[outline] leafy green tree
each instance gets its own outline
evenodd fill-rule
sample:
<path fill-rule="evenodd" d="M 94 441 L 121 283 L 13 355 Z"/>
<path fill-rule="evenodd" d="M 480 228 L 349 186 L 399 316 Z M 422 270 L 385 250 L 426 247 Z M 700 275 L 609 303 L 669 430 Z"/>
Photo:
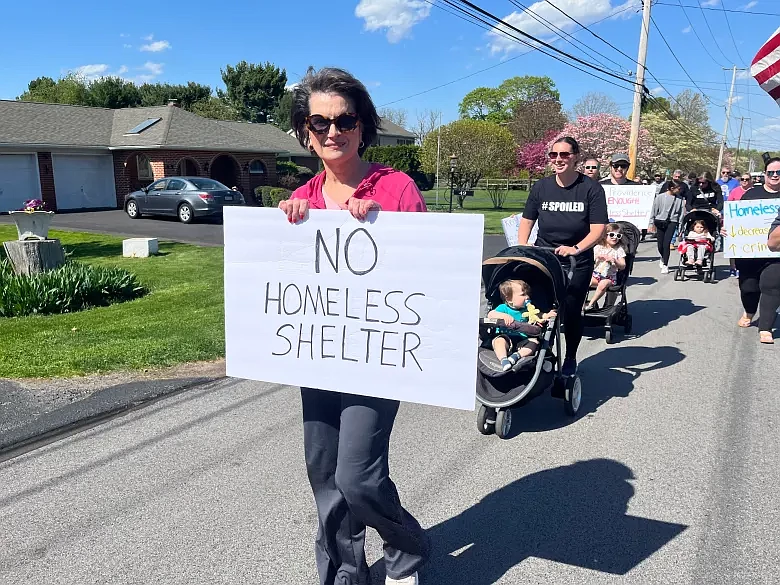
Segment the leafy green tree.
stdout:
<path fill-rule="evenodd" d="M 118 77 L 103 77 L 90 83 L 88 87 L 89 93 L 89 101 L 91 106 L 115 109 L 120 108 L 135 107 L 141 104 L 141 95 L 137 86 L 130 82 Z"/>
<path fill-rule="evenodd" d="M 420 147 L 413 145 L 399 145 L 395 146 L 374 146 L 367 148 L 362 158 L 367 161 L 381 163 L 408 174 L 419 171 L 421 166 L 420 155 Z"/>
<path fill-rule="evenodd" d="M 497 123 L 507 121 L 510 117 L 504 106 L 501 92 L 497 88 L 479 87 L 466 94 L 458 107 L 461 118 L 466 118 L 474 120 L 485 120 Z"/>
<path fill-rule="evenodd" d="M 28 84 L 28 90 L 16 99 L 22 101 L 29 101 L 77 105 L 89 105 L 89 93 L 86 80 L 72 73 L 61 78 L 55 82 L 52 78 L 46 77 L 37 78 Z"/>
<path fill-rule="evenodd" d="M 498 90 L 502 98 L 502 102 L 509 113 L 514 113 L 518 107 L 529 102 L 540 101 L 555 101 L 560 103 L 560 94 L 555 87 L 554 81 L 549 76 L 530 76 L 517 76 L 507 79 L 499 85 Z"/>
<path fill-rule="evenodd" d="M 157 83 L 146 83 L 140 86 L 139 90 L 141 97 L 141 105 L 146 107 L 166 105 L 172 99 L 177 100 L 177 104 L 184 109 L 192 111 L 196 103 L 209 100 L 213 94 L 210 86 L 188 81 L 186 85 L 181 84 Z"/>
<path fill-rule="evenodd" d="M 291 130 L 291 114 L 293 98 L 293 93 L 290 91 L 285 91 L 278 104 L 274 109 L 272 115 L 274 124 L 285 132 Z"/>
<path fill-rule="evenodd" d="M 515 107 L 513 118 L 509 124 L 509 128 L 515 139 L 517 146 L 521 147 L 527 144 L 540 141 L 551 131 L 557 131 L 563 128 L 568 120 L 562 109 L 560 101 L 551 98 L 547 99 L 537 99 L 520 103 Z"/>
<path fill-rule="evenodd" d="M 279 68 L 268 62 L 263 65 L 251 64 L 241 60 L 235 67 L 227 65 L 225 70 L 221 70 L 222 79 L 226 87 L 226 91 L 218 90 L 218 96 L 237 111 L 242 119 L 253 122 L 266 122 L 268 118 L 276 107 L 284 94 L 287 77 L 285 70 Z"/>
<path fill-rule="evenodd" d="M 483 120 L 462 119 L 441 127 L 441 151 L 440 172 L 445 175 L 449 174 L 449 158 L 453 153 L 458 157 L 456 174 L 454 178 L 456 190 L 473 188 L 482 177 L 490 175 L 497 176 L 508 173 L 515 164 L 515 142 L 508 128 Z M 424 172 L 435 173 L 437 168 L 437 147 L 438 133 L 431 133 L 424 140 L 421 152 L 421 159 Z M 462 207 L 463 199 L 459 197 L 458 204 Z"/>
<path fill-rule="evenodd" d="M 237 112 L 222 100 L 213 96 L 211 96 L 206 99 L 197 102 L 193 105 L 192 112 L 206 118 L 221 120 L 239 121 L 240 118 Z"/>

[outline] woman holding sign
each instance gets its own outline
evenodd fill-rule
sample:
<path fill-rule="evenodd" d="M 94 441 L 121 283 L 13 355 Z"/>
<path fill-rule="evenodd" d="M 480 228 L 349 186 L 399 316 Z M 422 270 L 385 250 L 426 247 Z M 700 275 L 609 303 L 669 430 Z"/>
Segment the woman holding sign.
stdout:
<path fill-rule="evenodd" d="M 739 275 L 740 294 L 744 312 L 738 323 L 740 327 L 746 328 L 751 326 L 755 312 L 759 313 L 758 323 L 760 342 L 766 344 L 774 343 L 772 331 L 780 301 L 780 259 L 766 258 L 736 258 L 735 262 Z M 768 199 L 780 199 L 780 158 L 770 158 L 766 164 L 765 183 L 751 188 L 742 195 L 741 201 Z M 724 227 L 721 234 L 728 235 Z"/>
<path fill-rule="evenodd" d="M 534 184 L 529 195 L 518 230 L 518 245 L 527 245 L 534 224 L 538 221 L 538 234 L 535 245 L 554 248 L 563 266 L 568 270 L 569 262 L 565 258 L 573 255 L 576 259 L 576 271 L 568 289 L 563 309 L 563 321 L 565 325 L 566 354 L 562 370 L 564 376 L 574 376 L 577 372 L 576 354 L 583 335 L 584 327 L 582 310 L 588 291 L 594 267 L 594 256 L 592 248 L 601 240 L 608 220 L 607 206 L 604 188 L 576 170 L 580 147 L 573 137 L 561 137 L 552 146 L 548 157 L 556 175 L 543 178 Z"/>
<path fill-rule="evenodd" d="M 388 456 L 390 436 L 399 407 L 398 401 L 302 387 L 304 446 L 307 471 L 318 511 L 319 527 L 315 545 L 315 555 L 321 585 L 366 584 L 370 579 L 364 548 L 366 526 L 375 528 L 384 541 L 384 560 L 388 584 L 418 585 L 417 571 L 427 560 L 429 549 L 427 537 L 417 521 L 401 506 L 396 487 L 389 477 Z M 380 118 L 364 85 L 348 73 L 340 69 L 324 68 L 317 72 L 309 72 L 294 90 L 291 123 L 299 142 L 322 159 L 324 170 L 278 205 L 292 223 L 305 219 L 308 209 L 346 210 L 362 221 L 370 211 L 426 212 L 425 202 L 413 180 L 405 174 L 384 166 L 363 161 L 360 154 L 376 139 Z"/>

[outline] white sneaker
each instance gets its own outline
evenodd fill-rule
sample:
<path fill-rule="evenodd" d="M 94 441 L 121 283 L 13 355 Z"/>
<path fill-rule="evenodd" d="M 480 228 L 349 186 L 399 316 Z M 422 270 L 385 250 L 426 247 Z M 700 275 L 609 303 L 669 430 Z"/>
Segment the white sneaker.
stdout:
<path fill-rule="evenodd" d="M 401 579 L 393 579 L 388 576 L 386 578 L 385 585 L 419 585 L 419 580 L 417 571 L 414 574 L 405 578 Z"/>
<path fill-rule="evenodd" d="M 669 273 L 669 269 L 667 265 L 662 265 L 661 268 L 661 274 L 667 274 Z"/>
<path fill-rule="evenodd" d="M 664 266 L 663 260 L 659 260 L 659 268 L 663 268 Z"/>

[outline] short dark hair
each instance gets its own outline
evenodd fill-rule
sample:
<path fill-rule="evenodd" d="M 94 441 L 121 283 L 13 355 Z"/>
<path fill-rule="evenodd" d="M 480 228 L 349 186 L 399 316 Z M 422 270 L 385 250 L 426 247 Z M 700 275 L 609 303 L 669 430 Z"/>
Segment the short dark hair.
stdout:
<path fill-rule="evenodd" d="M 556 140 L 553 144 L 566 143 L 570 145 L 572 150 L 572 153 L 576 155 L 580 153 L 580 148 L 578 143 L 576 139 L 567 135 Z"/>
<path fill-rule="evenodd" d="M 293 91 L 293 99 L 291 113 L 291 125 L 300 144 L 305 148 L 309 148 L 309 136 L 306 125 L 306 118 L 310 113 L 309 99 L 313 93 L 337 94 L 354 104 L 355 111 L 361 123 L 362 131 L 361 139 L 363 144 L 359 149 L 360 155 L 376 141 L 378 131 L 381 127 L 381 121 L 367 89 L 361 82 L 345 70 L 336 68 L 323 68 L 318 71 L 309 70 Z"/>
<path fill-rule="evenodd" d="M 774 157 L 767 159 L 765 165 L 765 172 L 770 164 L 777 162 L 780 162 L 780 157 Z"/>

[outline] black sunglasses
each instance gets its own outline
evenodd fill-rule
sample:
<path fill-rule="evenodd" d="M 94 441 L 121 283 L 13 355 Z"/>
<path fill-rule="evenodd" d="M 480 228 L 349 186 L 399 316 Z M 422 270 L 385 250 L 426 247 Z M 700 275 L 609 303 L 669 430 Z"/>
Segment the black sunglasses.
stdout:
<path fill-rule="evenodd" d="M 328 118 L 318 114 L 310 115 L 306 117 L 306 125 L 311 131 L 317 134 L 324 134 L 329 132 L 331 125 L 335 124 L 336 128 L 339 132 L 349 132 L 355 130 L 359 121 L 358 114 L 344 113 L 334 119 Z"/>
<path fill-rule="evenodd" d="M 547 154 L 550 160 L 555 160 L 556 158 L 560 158 L 563 160 L 568 160 L 574 153 L 570 151 L 551 151 Z"/>
<path fill-rule="evenodd" d="M 768 170 L 764 172 L 766 173 L 765 174 L 770 177 L 776 176 L 780 176 L 780 170 Z"/>
<path fill-rule="evenodd" d="M 629 164 L 621 162 L 617 163 L 614 163 L 610 166 L 614 169 L 618 169 L 620 168 L 627 169 L 629 168 Z"/>
<path fill-rule="evenodd" d="M 596 166 L 588 165 L 589 166 L 584 166 L 584 169 L 587 170 L 596 170 L 600 167 Z"/>
<path fill-rule="evenodd" d="M 739 179 L 741 180 L 739 181 L 750 181 L 750 180 L 749 176 L 748 178 L 743 177 Z"/>

